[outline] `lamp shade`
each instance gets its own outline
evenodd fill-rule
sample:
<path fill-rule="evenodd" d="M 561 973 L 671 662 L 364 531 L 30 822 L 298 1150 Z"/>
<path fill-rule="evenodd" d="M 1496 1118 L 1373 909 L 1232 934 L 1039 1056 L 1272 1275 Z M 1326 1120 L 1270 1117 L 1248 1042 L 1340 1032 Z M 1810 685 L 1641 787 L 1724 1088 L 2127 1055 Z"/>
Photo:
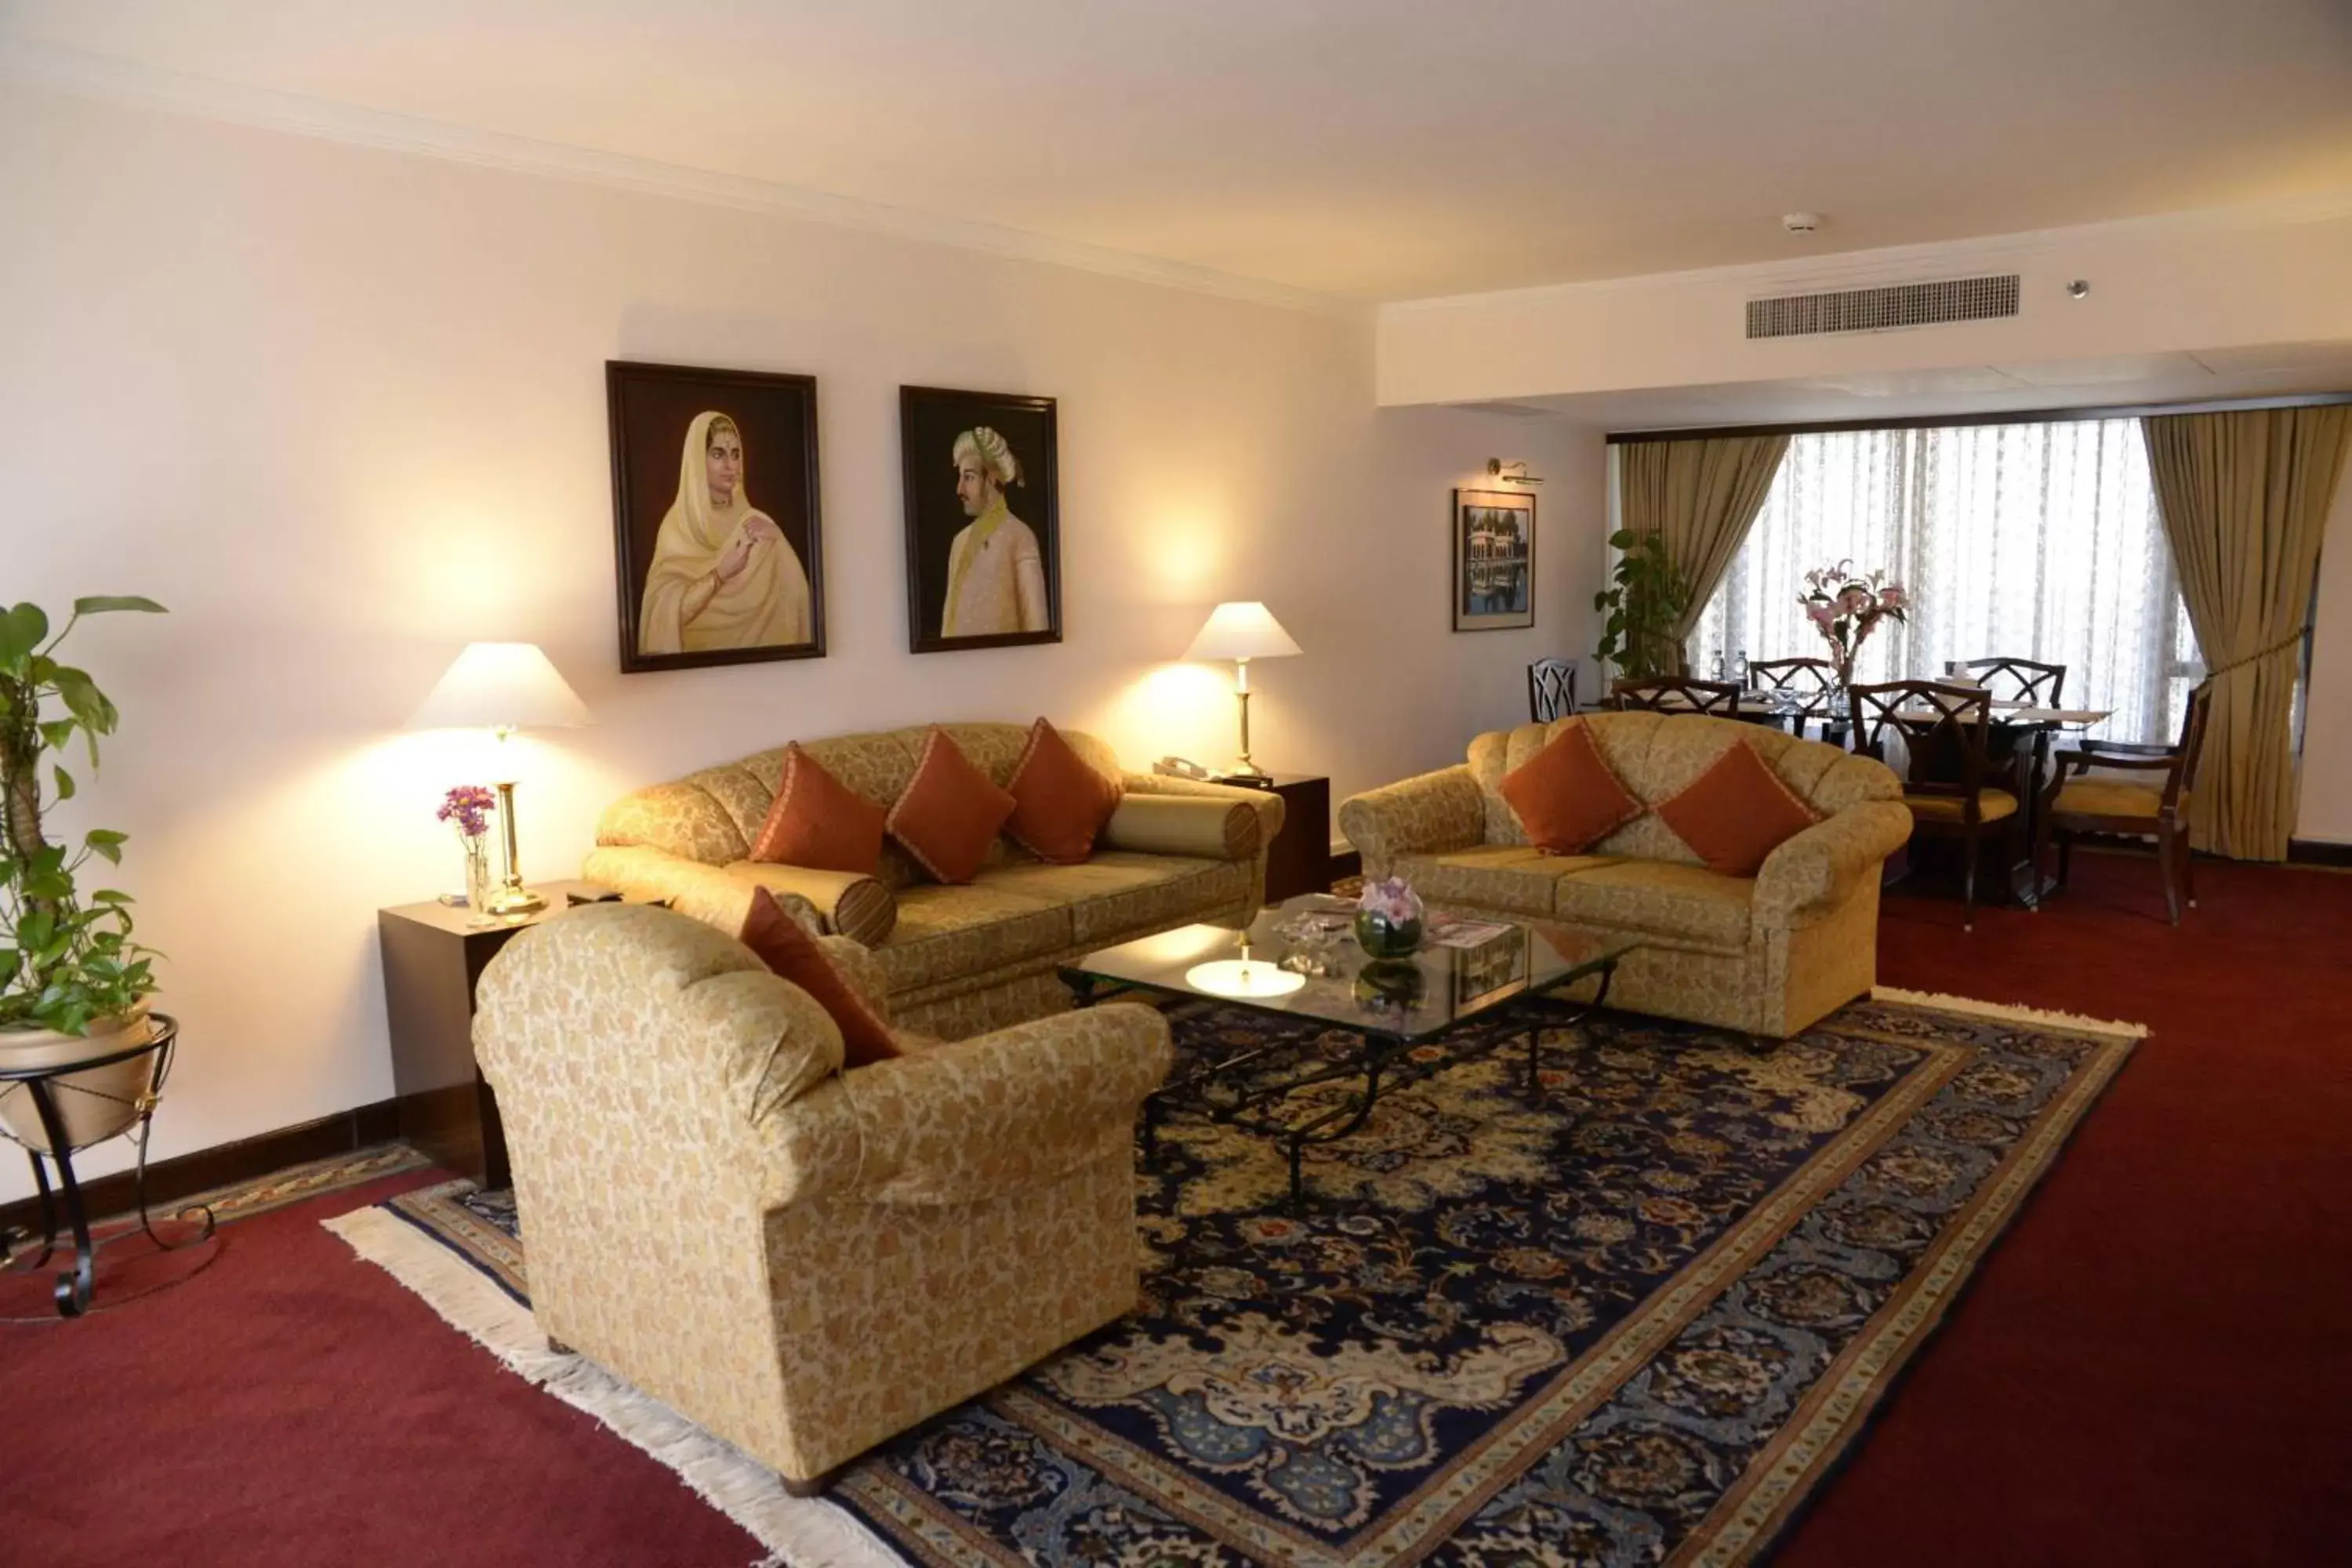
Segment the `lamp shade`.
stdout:
<path fill-rule="evenodd" d="M 1184 655 L 1187 660 L 1243 659 L 1297 656 L 1303 651 L 1261 602 L 1229 602 L 1218 605 Z"/>
<path fill-rule="evenodd" d="M 466 647 L 407 721 L 407 729 L 493 728 L 501 730 L 583 726 L 593 722 L 588 710 L 537 645 L 527 643 L 474 642 Z"/>

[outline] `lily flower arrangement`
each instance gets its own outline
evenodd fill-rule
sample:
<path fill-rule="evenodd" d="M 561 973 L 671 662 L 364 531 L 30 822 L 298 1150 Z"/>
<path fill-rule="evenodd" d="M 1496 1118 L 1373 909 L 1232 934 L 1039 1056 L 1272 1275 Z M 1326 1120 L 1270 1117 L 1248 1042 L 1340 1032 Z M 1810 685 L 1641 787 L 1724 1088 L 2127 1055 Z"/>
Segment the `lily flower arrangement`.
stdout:
<path fill-rule="evenodd" d="M 1811 623 L 1832 647 L 1842 685 L 1851 685 L 1855 659 L 1864 643 L 1883 619 L 1906 624 L 1911 601 L 1903 584 L 1889 582 L 1884 568 L 1859 574 L 1848 560 L 1805 574 L 1806 591 L 1798 597 Z"/>

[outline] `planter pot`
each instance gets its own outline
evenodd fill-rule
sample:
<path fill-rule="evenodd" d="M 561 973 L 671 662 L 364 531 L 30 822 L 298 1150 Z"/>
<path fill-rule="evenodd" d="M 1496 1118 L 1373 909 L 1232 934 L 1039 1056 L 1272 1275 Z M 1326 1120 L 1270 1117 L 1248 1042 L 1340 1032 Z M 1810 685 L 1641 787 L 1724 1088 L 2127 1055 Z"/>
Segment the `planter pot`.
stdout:
<path fill-rule="evenodd" d="M 1354 919 L 1354 933 L 1359 944 L 1369 957 L 1377 960 L 1402 958 L 1416 951 L 1422 939 L 1423 926 L 1419 918 L 1396 921 L 1374 910 L 1360 910 Z"/>
<path fill-rule="evenodd" d="M 140 1099 L 149 1090 L 157 1054 L 148 1053 L 116 1063 L 48 1079 L 48 1089 L 64 1126 L 68 1146 L 76 1150 L 121 1132 L 138 1118 Z M 152 1023 L 142 1006 L 129 1014 L 92 1022 L 86 1037 L 39 1028 L 0 1028 L 0 1071 L 71 1061 L 134 1047 L 151 1038 Z M 52 1152 L 30 1088 L 19 1082 L 0 1082 L 0 1120 L 13 1135 L 37 1152 Z"/>

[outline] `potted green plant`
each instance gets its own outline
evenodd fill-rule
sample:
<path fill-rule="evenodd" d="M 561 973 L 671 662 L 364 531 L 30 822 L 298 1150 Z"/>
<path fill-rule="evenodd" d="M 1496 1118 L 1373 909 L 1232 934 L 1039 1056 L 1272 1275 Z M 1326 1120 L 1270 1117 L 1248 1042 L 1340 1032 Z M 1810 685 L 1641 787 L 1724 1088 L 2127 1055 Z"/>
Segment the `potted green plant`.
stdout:
<path fill-rule="evenodd" d="M 1672 627 L 1688 602 L 1689 587 L 1669 558 L 1661 535 L 1622 530 L 1612 536 L 1608 543 L 1620 553 L 1612 573 L 1612 585 L 1595 594 L 1594 608 L 1608 617 L 1594 658 L 1616 665 L 1622 678 L 1638 679 L 1679 672 L 1681 651 Z"/>
<path fill-rule="evenodd" d="M 152 952 L 133 941 L 130 895 L 113 889 L 81 889 L 79 874 L 94 858 L 119 866 L 125 834 L 104 828 L 87 829 L 77 845 L 52 840 L 48 812 L 78 794 L 78 780 L 60 759 L 79 734 L 90 770 L 98 766 L 98 739 L 116 730 L 118 710 L 85 671 L 59 662 L 56 650 L 84 616 L 127 611 L 162 613 L 163 607 L 143 597 L 103 596 L 79 598 L 66 625 L 52 635 L 50 619 L 39 606 L 24 602 L 0 615 L 0 1067 L 35 1067 L 95 1054 L 104 1043 L 128 1048 L 151 1037 L 145 1002 L 152 989 Z M 153 1066 L 152 1055 L 58 1079 L 55 1099 L 71 1148 L 110 1136 L 134 1121 Z M 12 1085 L 0 1093 L 0 1118 L 18 1138 L 46 1152 L 49 1142 L 30 1096 Z"/>

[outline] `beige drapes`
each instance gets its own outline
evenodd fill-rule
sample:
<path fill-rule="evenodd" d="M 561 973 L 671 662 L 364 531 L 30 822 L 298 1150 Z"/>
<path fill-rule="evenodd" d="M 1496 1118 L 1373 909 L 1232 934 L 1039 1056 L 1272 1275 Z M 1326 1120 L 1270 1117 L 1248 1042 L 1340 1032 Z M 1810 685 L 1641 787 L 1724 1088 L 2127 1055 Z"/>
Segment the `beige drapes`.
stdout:
<path fill-rule="evenodd" d="M 1621 447 L 1620 487 L 1621 526 L 1634 532 L 1662 535 L 1668 556 L 1690 591 L 1672 630 L 1683 668 L 1689 668 L 1685 641 L 1759 511 L 1787 449 L 1790 437 L 1782 435 L 1628 443 Z"/>
<path fill-rule="evenodd" d="M 2215 689 L 2198 783 L 2189 811 L 2193 844 L 2239 858 L 2282 861 L 2286 856 L 2296 811 L 2291 710 L 2326 519 L 2352 438 L 2352 407 L 2336 406 L 2154 416 L 2142 421 L 2161 519 L 2173 552 L 2190 618 Z"/>

